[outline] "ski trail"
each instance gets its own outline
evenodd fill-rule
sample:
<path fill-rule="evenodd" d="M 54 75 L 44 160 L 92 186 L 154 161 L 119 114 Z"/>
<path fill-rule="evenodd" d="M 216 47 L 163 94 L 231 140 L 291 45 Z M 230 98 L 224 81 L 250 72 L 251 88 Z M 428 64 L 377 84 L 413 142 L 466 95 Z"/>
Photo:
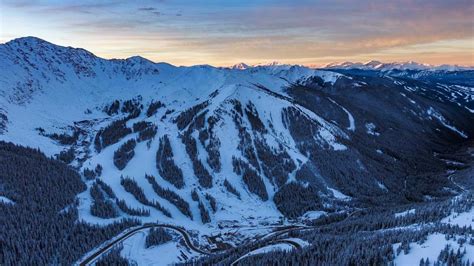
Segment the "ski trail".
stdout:
<path fill-rule="evenodd" d="M 355 131 L 355 122 L 354 118 L 350 112 L 345 108 L 333 100 L 334 99 L 329 98 L 330 101 L 337 105 L 347 114 L 349 121 L 349 127 L 347 129 L 351 131 Z"/>

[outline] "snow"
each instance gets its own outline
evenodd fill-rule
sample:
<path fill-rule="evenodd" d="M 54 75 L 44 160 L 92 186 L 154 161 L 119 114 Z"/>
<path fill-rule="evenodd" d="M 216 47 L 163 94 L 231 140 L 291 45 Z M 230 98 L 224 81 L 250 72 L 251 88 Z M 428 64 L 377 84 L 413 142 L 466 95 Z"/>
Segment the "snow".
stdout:
<path fill-rule="evenodd" d="M 287 70 L 275 67 L 271 70 L 263 67 L 256 72 L 245 71 L 231 72 L 206 66 L 199 66 L 178 68 L 164 64 L 153 64 L 140 58 L 131 58 L 126 61 L 136 70 L 142 67 L 160 70 L 158 75 L 143 74 L 139 79 L 129 79 L 123 78 L 118 66 L 127 62 L 122 61 L 108 61 L 93 57 L 90 66 L 96 75 L 92 78 L 79 77 L 64 64 L 59 70 L 65 73 L 66 84 L 55 80 L 55 76 L 49 77 L 50 81 L 40 84 L 42 92 L 33 95 L 27 104 L 20 105 L 0 99 L 0 103 L 9 111 L 8 132 L 0 138 L 34 147 L 38 147 L 48 155 L 55 155 L 66 148 L 49 139 L 38 135 L 34 128 L 41 127 L 48 133 L 63 132 L 76 121 L 87 120 L 95 123 L 83 129 L 91 133 L 85 140 L 91 141 L 95 131 L 109 123 L 110 119 L 101 111 L 102 107 L 116 99 L 123 100 L 133 98 L 140 94 L 147 103 L 149 99 L 160 100 L 166 103 L 168 107 L 160 109 L 156 116 L 147 119 L 142 115 L 127 124 L 142 120 L 157 122 L 167 109 L 184 110 L 202 101 L 215 90 L 219 90 L 219 94 L 208 108 L 211 114 L 221 112 L 226 109 L 220 105 L 231 99 L 237 99 L 245 104 L 250 100 L 255 104 L 260 114 L 271 118 L 277 134 L 267 142 L 274 142 L 273 146 L 280 142 L 290 149 L 290 156 L 296 160 L 307 161 L 306 157 L 297 152 L 296 145 L 288 131 L 281 125 L 281 109 L 290 105 L 284 101 L 275 102 L 275 99 L 256 91 L 248 82 L 255 81 L 277 91 L 289 83 L 277 77 L 288 75 L 287 79 L 291 81 L 315 75 L 315 71 L 302 67 Z M 153 208 L 145 207 L 150 210 L 152 216 L 140 218 L 143 222 L 154 221 L 170 222 L 206 232 L 205 227 L 200 222 L 197 204 L 190 199 L 190 190 L 199 185 L 194 176 L 190 161 L 180 140 L 174 137 L 170 138 L 175 158 L 179 159 L 186 185 L 184 189 L 178 190 L 161 178 L 155 167 L 154 154 L 157 150 L 159 137 L 164 135 L 177 136 L 178 132 L 171 120 L 177 113 L 172 113 L 169 118 L 158 123 L 159 130 L 149 149 L 142 143 L 137 144 L 134 157 L 123 171 L 116 169 L 112 162 L 113 152 L 127 140 L 137 136 L 133 133 L 119 142 L 104 149 L 99 153 L 91 152 L 83 167 L 94 168 L 98 163 L 103 166 L 102 180 L 113 188 L 119 199 L 124 199 L 132 208 L 143 207 L 133 196 L 123 190 L 120 184 L 120 175 L 129 176 L 136 180 L 143 189 L 148 199 L 157 201 L 171 212 L 173 219 L 169 219 Z M 275 220 L 281 215 L 271 201 L 263 203 L 252 194 L 248 193 L 240 178 L 236 177 L 231 168 L 226 168 L 214 177 L 215 187 L 207 191 L 215 196 L 223 210 L 215 214 L 214 220 L 241 220 L 247 217 L 260 217 L 264 220 Z M 191 221 L 177 210 L 173 205 L 156 195 L 144 177 L 145 173 L 153 175 L 161 185 L 174 191 L 191 204 L 191 208 L 195 219 Z M 79 211 L 80 219 L 96 224 L 108 224 L 116 219 L 101 219 L 90 215 L 89 208 L 91 203 L 90 192 L 86 191 L 77 196 L 80 202 Z M 238 144 L 235 137 L 221 138 L 223 148 L 221 150 L 223 166 L 231 166 L 231 159 Z M 220 188 L 219 183 L 226 177 L 242 195 L 242 202 L 236 199 Z M 15 90 L 15 84 L 5 76 L 10 76 L 10 70 L 6 63 L 2 65 L 2 79 L 8 83 L 1 88 L 8 94 Z M 237 136 L 238 133 L 231 122 L 216 128 L 218 136 Z M 336 150 L 344 147 L 335 142 L 334 129 L 322 129 L 320 136 L 322 141 L 326 140 L 331 142 Z M 199 143 L 199 156 L 206 166 L 205 159 L 207 154 Z M 49 66 L 42 65 L 38 59 L 32 58 L 48 76 L 52 72 L 46 70 Z M 32 71 L 32 75 L 39 80 L 43 80 L 40 73 Z M 53 55 L 55 51 L 45 50 L 45 56 Z M 267 184 L 270 196 L 274 190 L 272 185 Z M 87 109 L 91 110 L 91 114 L 84 113 Z M 19 68 L 15 72 L 23 73 Z M 230 116 L 225 121 L 232 121 Z M 325 71 L 318 71 L 319 75 Z"/>
<path fill-rule="evenodd" d="M 310 220 L 314 219 L 318 219 L 318 218 L 327 214 L 327 212 L 323 211 L 309 211 L 302 215 L 302 219 L 310 219 Z"/>
<path fill-rule="evenodd" d="M 388 71 L 393 70 L 414 70 L 437 71 L 453 71 L 472 70 L 474 67 L 466 67 L 455 65 L 432 65 L 419 63 L 411 61 L 403 62 L 395 62 L 385 63 L 378 61 L 373 60 L 365 63 L 358 62 L 354 63 L 353 62 L 335 63 L 331 63 L 325 66 L 325 69 L 351 69 L 374 70 Z"/>
<path fill-rule="evenodd" d="M 446 235 L 439 233 L 429 234 L 426 241 L 422 244 L 414 243 L 410 243 L 410 250 L 408 254 L 404 254 L 403 251 L 395 258 L 395 265 L 417 265 L 422 258 L 426 260 L 427 256 L 432 264 L 435 260 L 436 261 L 441 250 L 448 244 L 455 252 L 460 246 L 456 239 L 446 240 Z M 474 226 L 474 208 L 473 208 L 467 212 L 459 213 L 453 213 L 441 220 L 441 223 L 445 223 L 453 225 L 457 225 L 461 227 L 465 226 L 467 227 Z M 474 246 L 468 243 L 469 237 L 466 242 L 461 248 L 461 252 L 465 247 L 466 253 L 463 258 L 463 262 L 470 261 L 474 261 Z M 403 216 L 415 213 L 415 209 L 411 209 L 394 215 L 397 217 Z M 396 250 L 400 243 L 394 244 L 394 250 Z M 457 239 L 464 236 L 454 235 Z"/>
<path fill-rule="evenodd" d="M 292 241 L 297 243 L 303 248 L 307 246 L 311 246 L 309 245 L 311 244 L 306 241 L 299 238 L 286 238 L 282 240 L 287 240 Z"/>
<path fill-rule="evenodd" d="M 445 223 L 455 225 L 462 227 L 466 226 L 467 227 L 471 226 L 474 227 L 474 209 L 473 207 L 470 211 L 461 213 L 454 213 L 447 217 L 441 220 L 442 223 Z"/>
<path fill-rule="evenodd" d="M 7 204 L 15 204 L 15 202 L 8 198 L 4 196 L 0 196 L 0 203 Z"/>
<path fill-rule="evenodd" d="M 382 183 L 378 181 L 377 180 L 377 185 L 380 189 L 384 191 L 388 191 L 387 187 Z"/>
<path fill-rule="evenodd" d="M 407 210 L 402 212 L 396 213 L 394 214 L 395 218 L 396 218 L 404 217 L 408 215 L 413 215 L 417 212 L 416 211 L 415 209 L 409 209 L 411 210 Z"/>
<path fill-rule="evenodd" d="M 269 245 L 261 248 L 255 249 L 257 250 L 252 251 L 241 257 L 237 260 L 235 261 L 239 261 L 245 258 L 255 255 L 259 254 L 263 254 L 272 252 L 281 251 L 290 251 L 294 248 L 292 245 L 285 243 L 276 243 L 278 244 Z"/>
<path fill-rule="evenodd" d="M 149 248 L 145 247 L 146 232 L 143 231 L 134 235 L 123 242 L 123 249 L 121 252 L 121 256 L 130 260 L 136 263 L 136 265 L 154 265 L 158 266 L 175 264 L 183 261 L 181 251 L 190 259 L 199 255 L 195 252 L 191 251 L 179 244 L 179 237 L 175 237 L 172 241 L 157 246 L 153 246 Z"/>
<path fill-rule="evenodd" d="M 230 67 L 232 69 L 234 69 L 243 70 L 251 67 L 253 67 L 242 62 L 237 64 L 236 64 Z"/>
<path fill-rule="evenodd" d="M 347 113 L 350 125 L 349 124 L 348 130 L 353 131 L 355 131 L 355 121 L 352 115 L 346 108 L 342 107 L 343 110 Z"/>
<path fill-rule="evenodd" d="M 330 101 L 337 105 L 347 114 L 349 122 L 349 127 L 347 129 L 351 131 L 355 131 L 355 122 L 354 118 L 350 112 L 344 107 L 340 105 L 336 102 L 333 99 L 329 98 Z"/>
<path fill-rule="evenodd" d="M 114 151 L 128 139 L 136 137 L 135 132 L 117 143 L 105 148 L 99 153 L 92 153 L 90 158 L 85 161 L 83 167 L 93 168 L 98 164 L 103 165 L 103 173 L 100 178 L 114 190 L 118 198 L 126 201 L 128 205 L 134 208 L 143 207 L 151 211 L 150 217 L 139 217 L 144 222 L 159 222 L 176 224 L 199 232 L 201 236 L 214 231 L 218 222 L 233 221 L 240 226 L 252 225 L 256 227 L 260 223 L 277 223 L 280 219 L 281 214 L 271 200 L 263 202 L 256 196 L 248 191 L 240 176 L 234 173 L 232 167 L 232 156 L 241 157 L 240 151 L 236 150 L 239 143 L 238 132 L 228 111 L 231 110 L 230 100 L 237 99 L 245 106 L 251 100 L 268 129 L 270 120 L 274 129 L 265 136 L 268 145 L 274 148 L 278 148 L 278 144 L 282 144 L 294 161 L 306 162 L 307 158 L 299 152 L 291 135 L 282 122 L 282 109 L 292 105 L 288 102 L 263 93 L 253 86 L 238 84 L 230 77 L 226 78 L 229 83 L 218 88 L 219 92 L 209 103 L 207 117 L 214 115 L 222 118 L 214 129 L 221 142 L 220 150 L 222 167 L 221 171 L 213 176 L 214 184 L 213 188 L 203 189 L 202 194 L 209 193 L 216 198 L 218 205 L 218 211 L 211 214 L 212 223 L 205 225 L 201 224 L 199 211 L 196 202 L 192 201 L 190 195 L 193 188 L 199 187 L 199 183 L 193 172 L 192 164 L 180 139 L 175 137 L 180 135 L 173 120 L 177 113 L 172 113 L 164 121 L 158 120 L 167 109 L 183 110 L 207 99 L 205 95 L 199 95 L 188 89 L 188 95 L 175 94 L 171 86 L 158 93 L 166 96 L 152 96 L 165 102 L 168 106 L 159 110 L 155 116 L 146 119 L 143 115 L 129 122 L 129 127 L 134 122 L 142 120 L 158 122 L 158 135 L 152 140 L 149 148 L 143 143 L 138 143 L 135 149 L 135 155 L 124 170 L 120 171 L 114 166 L 112 160 Z M 169 135 L 174 157 L 183 172 L 185 187 L 178 190 L 160 176 L 155 166 L 155 156 L 159 143 L 159 138 L 165 134 Z M 173 205 L 156 195 L 145 178 L 145 174 L 153 175 L 161 186 L 173 190 L 189 203 L 193 214 L 193 221 L 186 217 Z M 171 212 L 173 219 L 168 218 L 153 208 L 141 205 L 130 193 L 125 192 L 120 183 L 120 175 L 128 176 L 136 180 L 148 199 L 157 201 Z M 91 215 L 89 209 L 91 203 L 90 194 L 87 190 L 78 196 L 80 201 L 79 210 L 80 218 L 91 223 L 100 224 L 107 224 L 112 222 L 116 219 L 101 219 Z M 337 149 L 334 135 L 340 134 L 335 127 L 319 117 L 319 121 L 329 128 L 324 131 L 322 141 L 330 140 Z M 225 178 L 241 193 L 241 200 L 226 191 L 221 185 Z M 207 152 L 198 140 L 198 155 L 205 167 L 210 169 L 206 162 Z M 263 177 L 269 196 L 272 197 L 276 190 L 264 175 Z M 110 121 L 105 120 L 94 126 L 94 131 Z M 265 80 L 270 88 L 280 87 L 280 83 L 273 86 Z M 244 118 L 245 127 L 250 128 L 249 122 Z M 206 88 L 207 92 L 211 93 L 214 88 Z M 179 85 L 184 87 L 186 79 Z M 203 201 L 209 210 L 208 202 Z M 315 114 L 309 114 L 315 119 Z M 292 173 L 290 180 L 294 178 Z"/>
<path fill-rule="evenodd" d="M 332 85 L 334 85 L 338 78 L 342 77 L 344 75 L 335 72 L 329 71 L 318 71 L 314 73 L 323 79 L 325 83 L 329 83 Z"/>
<path fill-rule="evenodd" d="M 103 247 L 104 247 L 113 241 L 113 240 L 122 236 L 134 229 L 135 228 L 128 228 L 128 229 L 120 233 L 116 236 L 114 238 L 110 239 L 107 241 L 102 243 L 98 246 L 88 252 L 81 257 L 74 265 L 77 265 L 85 259 Z M 110 250 L 116 246 L 114 244 L 113 246 L 106 249 L 106 252 Z M 93 263 L 95 262 L 94 260 Z"/>
<path fill-rule="evenodd" d="M 259 254 L 272 252 L 277 251 L 289 251 L 294 248 L 292 247 L 294 246 L 284 243 L 280 243 L 274 245 L 266 246 L 256 250 L 249 253 L 250 256 Z"/>
<path fill-rule="evenodd" d="M 157 114 L 149 118 L 142 113 L 139 117 L 128 122 L 128 127 L 138 121 L 149 121 L 158 125 L 158 132 L 148 148 L 145 142 L 137 144 L 134 157 L 123 170 L 118 170 L 113 163 L 113 152 L 127 140 L 138 136 L 134 133 L 96 153 L 92 145 L 75 146 L 84 160 L 82 167 L 75 161 L 74 166 L 93 169 L 98 163 L 104 167 L 100 179 L 111 187 L 119 199 L 124 200 L 131 208 L 144 208 L 150 210 L 150 216 L 138 218 L 143 222 L 155 222 L 176 224 L 196 233 L 196 241 L 205 241 L 204 235 L 239 228 L 239 233 L 245 237 L 266 232 L 261 225 L 281 223 L 281 215 L 272 200 L 262 201 L 248 190 L 241 177 L 234 173 L 232 167 L 232 157 L 243 157 L 237 147 L 239 143 L 238 134 L 230 113 L 232 100 L 239 100 L 244 106 L 251 101 L 268 129 L 272 123 L 273 127 L 264 137 L 268 145 L 276 149 L 283 146 L 297 166 L 303 164 L 309 159 L 300 152 L 294 140 L 282 121 L 282 109 L 294 106 L 319 128 L 313 138 L 324 147 L 339 151 L 349 149 L 337 140 L 350 138 L 341 128 L 306 108 L 264 92 L 252 84 L 259 84 L 273 92 L 284 96 L 286 87 L 292 83 L 303 82 L 312 77 L 319 77 L 328 84 L 334 84 L 344 75 L 328 70 L 317 70 L 301 66 L 283 65 L 276 63 L 267 65 L 249 66 L 242 63 L 231 69 L 207 66 L 177 67 L 163 63 L 154 63 L 140 57 L 134 57 L 123 60 L 104 60 L 85 51 L 56 46 L 32 39 L 0 45 L 0 86 L 0 109 L 8 115 L 7 131 L 0 135 L 0 139 L 41 149 L 49 157 L 69 148 L 38 134 L 37 128 L 43 128 L 46 133 L 70 132 L 73 125 L 86 133 L 81 138 L 80 143 L 92 143 L 97 130 L 124 115 L 118 115 L 111 118 L 101 110 L 116 99 L 123 101 L 141 96 L 145 109 L 151 100 L 164 102 L 167 106 L 158 110 Z M 209 99 L 206 117 L 214 116 L 220 118 L 214 129 L 220 140 L 221 171 L 213 175 L 213 187 L 208 189 L 200 187 L 184 145 L 178 137 L 181 133 L 173 121 L 179 112 Z M 137 261 L 139 265 L 149 264 L 160 254 L 169 254 L 161 263 L 165 264 L 179 262 L 178 249 L 175 242 L 148 249 L 143 248 L 145 232 L 136 234 L 125 241 L 122 255 Z M 158 174 L 155 159 L 160 137 L 170 135 L 171 147 L 178 166 L 183 172 L 185 187 L 178 190 Z M 193 216 L 192 220 L 182 214 L 173 204 L 157 195 L 145 178 L 145 174 L 153 175 L 162 187 L 172 190 L 189 203 Z M 159 211 L 140 203 L 120 185 L 120 175 L 134 178 L 149 200 L 158 202 L 172 213 L 173 218 L 166 217 Z M 208 193 L 215 197 L 218 205 L 218 211 L 211 214 L 212 223 L 202 225 L 197 203 L 191 199 L 191 191 L 197 187 L 201 196 Z M 123 212 L 119 218 L 103 219 L 90 215 L 91 194 L 87 189 L 78 195 L 79 205 L 79 219 L 92 224 L 105 225 L 127 216 Z M 226 178 L 241 195 L 241 199 L 227 192 L 221 185 Z M 206 161 L 208 153 L 198 140 L 198 156 L 206 168 L 211 169 Z M 262 175 L 270 200 L 278 188 Z M 339 105 L 347 115 L 349 123 L 347 130 L 355 131 L 355 120 L 349 110 Z M 305 213 L 304 218 L 315 219 L 324 214 L 323 210 Z M 329 188 L 336 199 L 349 200 L 348 196 L 335 189 Z M 273 249 L 292 248 L 286 244 L 279 244 L 259 251 L 266 252 Z M 365 125 L 369 134 L 378 135 L 374 124 L 370 123 Z M 11 199 L 1 196 L 0 203 L 12 203 Z M 167 110 L 174 110 L 165 119 L 161 119 Z M 249 120 L 243 119 L 244 126 L 250 128 Z M 28 52 L 36 44 L 37 53 Z M 295 180 L 294 173 L 290 173 L 289 181 Z M 227 224 L 228 228 L 220 229 L 219 224 Z M 23 84 L 23 80 L 32 80 L 31 84 Z M 219 91 L 215 97 L 208 96 L 215 91 Z M 94 181 L 87 181 L 87 187 L 91 186 Z M 27 58 L 17 63 L 17 58 Z M 76 123 L 85 120 L 89 123 Z"/>
<path fill-rule="evenodd" d="M 370 122 L 371 123 L 366 123 L 365 125 L 367 134 L 371 135 L 378 136 L 381 134 L 377 132 L 376 131 L 376 126 L 375 124 Z"/>
<path fill-rule="evenodd" d="M 320 128 L 318 135 L 325 141 L 332 146 L 332 148 L 336 151 L 347 150 L 347 147 L 344 145 L 336 142 L 335 136 L 327 129 L 325 128 Z"/>
<path fill-rule="evenodd" d="M 0 106 L 8 112 L 9 121 L 7 134 L 0 136 L 1 139 L 39 148 L 48 155 L 58 154 L 62 149 L 58 144 L 46 137 L 39 137 L 34 128 L 43 127 L 48 133 L 60 132 L 75 121 L 96 119 L 101 120 L 106 118 L 100 108 L 116 99 L 129 99 L 140 94 L 145 99 L 159 99 L 168 104 L 169 109 L 183 110 L 196 104 L 195 99 L 224 88 L 241 89 L 253 83 L 261 84 L 280 93 L 288 83 L 306 79 L 312 76 L 319 76 L 331 84 L 342 75 L 331 71 L 316 70 L 300 66 L 281 65 L 276 63 L 237 71 L 215 68 L 208 66 L 178 67 L 162 63 L 157 64 L 139 57 L 134 57 L 124 60 L 106 60 L 85 52 L 79 52 L 70 48 L 56 46 L 34 38 L 30 39 L 26 38 L 27 48 L 23 47 L 23 40 L 17 42 L 13 41 L 2 47 L 0 53 L 7 59 L 0 63 L 0 79 L 4 82 L 0 91 L 5 97 L 0 99 Z M 29 50 L 33 44 L 42 47 L 41 54 L 27 53 L 26 57 L 38 66 L 37 70 L 10 63 L 21 49 Z M 19 93 L 17 82 L 10 76 L 17 76 L 19 80 L 30 78 L 38 81 L 32 93 Z M 75 73 L 74 64 L 82 65 L 93 75 L 84 78 L 83 73 Z M 54 64 L 45 64 L 44 60 L 54 57 L 66 61 L 58 66 Z M 322 132 L 322 137 L 330 137 L 329 141 L 334 142 L 330 135 Z M 343 146 L 335 144 L 335 149 L 343 149 Z M 92 110 L 92 114 L 84 114 L 87 109 Z M 18 105 L 18 100 L 24 104 Z"/>
<path fill-rule="evenodd" d="M 452 125 L 448 124 L 448 121 L 438 112 L 432 107 L 431 107 L 427 110 L 427 114 L 432 117 L 436 118 L 442 125 L 451 130 L 457 133 L 462 137 L 467 139 L 468 137 L 466 133 L 459 130 L 455 127 Z"/>
<path fill-rule="evenodd" d="M 345 200 L 349 200 L 350 198 L 350 197 L 337 190 L 332 188 L 328 188 L 333 194 L 334 197 L 338 199 Z"/>
<path fill-rule="evenodd" d="M 299 110 L 305 114 L 312 120 L 321 126 L 318 132 L 318 136 L 317 136 L 319 140 L 325 142 L 330 145 L 333 149 L 337 151 L 342 150 L 346 150 L 347 148 L 346 146 L 336 141 L 336 136 L 348 139 L 348 136 L 341 130 L 333 124 L 327 121 L 323 118 L 311 111 L 299 105 L 295 105 Z"/>
<path fill-rule="evenodd" d="M 459 246 L 456 240 L 446 240 L 445 235 L 437 233 L 428 235 L 427 240 L 422 244 L 414 243 L 410 243 L 410 250 L 408 254 L 404 254 L 403 250 L 394 260 L 395 265 L 418 265 L 422 257 L 425 261 L 427 257 L 431 263 L 436 261 L 441 250 L 443 250 L 448 243 L 456 252 Z M 474 261 L 474 246 L 468 244 L 464 244 L 461 251 L 466 247 L 466 254 L 463 258 L 463 262 L 470 261 Z M 393 245 L 394 252 L 400 244 L 400 243 Z"/>

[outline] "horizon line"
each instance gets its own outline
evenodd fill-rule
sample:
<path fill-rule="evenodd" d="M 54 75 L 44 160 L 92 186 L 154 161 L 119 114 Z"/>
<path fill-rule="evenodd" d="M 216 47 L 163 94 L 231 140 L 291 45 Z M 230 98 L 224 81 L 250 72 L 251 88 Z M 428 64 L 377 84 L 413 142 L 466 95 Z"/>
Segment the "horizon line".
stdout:
<path fill-rule="evenodd" d="M 474 68 L 474 65 L 452 64 L 442 63 L 444 64 L 432 64 L 416 61 L 409 59 L 401 61 L 387 61 L 374 59 L 363 61 L 365 62 L 345 60 L 338 61 L 334 61 L 330 63 L 315 63 L 305 64 L 289 63 L 279 60 L 269 60 L 265 62 L 253 63 L 245 63 L 245 61 L 238 61 L 232 64 L 225 64 L 219 65 L 203 63 L 205 64 L 199 64 L 179 65 L 163 61 L 157 61 L 138 54 L 126 57 L 109 57 L 100 55 L 85 48 L 81 47 L 68 46 L 57 44 L 39 37 L 30 35 L 30 36 L 19 37 L 11 39 L 0 44 L 3 45 L 22 39 L 33 39 L 42 41 L 55 46 L 74 49 L 81 49 L 86 51 L 98 58 L 106 60 L 128 60 L 137 57 L 147 60 L 154 64 L 168 64 L 177 67 L 209 66 L 216 68 L 232 68 L 238 65 L 243 64 L 249 67 L 270 66 L 282 66 L 286 65 L 291 66 L 300 66 L 315 69 L 326 69 L 333 65 L 338 66 L 336 65 L 347 64 L 366 65 L 373 62 L 377 62 L 383 64 L 404 64 L 408 63 L 421 65 L 430 68 L 435 68 L 445 66 L 451 67 Z"/>

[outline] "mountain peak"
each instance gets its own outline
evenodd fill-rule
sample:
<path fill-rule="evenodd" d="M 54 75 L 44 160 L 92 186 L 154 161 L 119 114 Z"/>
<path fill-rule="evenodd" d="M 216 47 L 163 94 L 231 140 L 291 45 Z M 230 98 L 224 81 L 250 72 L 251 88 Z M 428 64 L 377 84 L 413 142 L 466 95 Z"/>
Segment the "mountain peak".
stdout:
<path fill-rule="evenodd" d="M 381 66 L 382 64 L 383 66 L 383 63 L 379 61 L 375 60 L 372 60 L 368 62 L 363 65 L 369 66 L 375 68 L 377 68 Z"/>
<path fill-rule="evenodd" d="M 237 64 L 236 64 L 230 67 L 232 69 L 236 69 L 243 70 L 251 67 L 251 66 L 246 64 L 242 62 Z"/>
<path fill-rule="evenodd" d="M 33 46 L 39 44 L 51 44 L 52 46 L 52 43 L 50 43 L 40 38 L 32 36 L 25 36 L 27 37 L 22 37 L 11 40 L 5 44 L 13 44 L 22 45 Z"/>
<path fill-rule="evenodd" d="M 289 66 L 289 64 L 285 64 L 277 61 L 273 61 L 269 63 L 261 63 L 253 65 L 251 66 L 256 67 L 270 67 L 285 66 Z"/>
<path fill-rule="evenodd" d="M 241 70 L 253 68 L 265 68 L 278 69 L 282 67 L 285 68 L 289 68 L 293 66 L 297 66 L 299 65 L 285 64 L 277 61 L 273 61 L 269 63 L 260 63 L 249 65 L 245 63 L 242 62 L 231 66 L 228 68 L 233 69 L 237 69 Z"/>
<path fill-rule="evenodd" d="M 144 64 L 155 64 L 154 62 L 148 59 L 141 56 L 136 55 L 136 56 L 129 57 L 124 60 L 126 61 L 135 63 Z"/>
<path fill-rule="evenodd" d="M 83 56 L 89 58 L 96 57 L 94 54 L 82 48 L 76 48 L 68 46 L 63 46 L 59 45 L 49 42 L 37 37 L 31 36 L 23 37 L 14 39 L 4 44 L 4 45 L 14 47 L 20 48 L 22 50 L 27 53 L 31 52 L 38 53 L 44 53 L 48 51 L 55 53 L 59 51 L 63 53 L 73 53 L 79 56 Z"/>
<path fill-rule="evenodd" d="M 276 66 L 283 65 L 283 64 L 277 61 L 273 61 L 267 64 L 264 65 L 266 66 Z"/>

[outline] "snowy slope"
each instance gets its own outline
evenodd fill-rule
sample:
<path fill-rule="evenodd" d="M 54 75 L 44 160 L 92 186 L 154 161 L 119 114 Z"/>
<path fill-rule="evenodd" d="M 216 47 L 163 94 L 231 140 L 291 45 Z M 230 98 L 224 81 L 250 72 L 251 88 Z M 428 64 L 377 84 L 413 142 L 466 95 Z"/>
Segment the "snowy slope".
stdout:
<path fill-rule="evenodd" d="M 212 215 L 212 221 L 233 220 L 254 216 L 262 220 L 270 219 L 277 220 L 281 214 L 271 201 L 262 201 L 249 191 L 232 169 L 232 157 L 242 157 L 238 149 L 238 133 L 231 114 L 232 102 L 238 101 L 244 106 L 251 102 L 267 127 L 272 123 L 273 130 L 264 134 L 268 146 L 278 149 L 280 144 L 287 147 L 289 155 L 294 162 L 304 163 L 308 158 L 298 151 L 291 136 L 282 124 L 281 110 L 293 104 L 263 92 L 253 85 L 258 84 L 284 95 L 284 88 L 292 83 L 317 75 L 332 84 L 342 75 L 330 72 L 319 71 L 297 66 L 262 66 L 247 70 L 235 69 L 231 70 L 215 68 L 209 66 L 177 67 L 162 63 L 156 64 L 140 57 L 134 57 L 123 60 L 103 60 L 84 50 L 57 46 L 36 38 L 31 37 L 17 39 L 0 46 L 0 80 L 2 84 L 0 91 L 0 107 L 7 112 L 8 121 L 1 139 L 39 148 L 47 154 L 54 155 L 69 148 L 46 136 L 55 133 L 71 134 L 76 130 L 81 131 L 80 138 L 74 145 L 78 159 L 71 164 L 81 169 L 94 167 L 99 163 L 103 168 L 100 178 L 111 187 L 119 199 L 124 199 L 131 208 L 144 207 L 130 193 L 126 193 L 120 183 L 120 176 L 129 176 L 136 180 L 150 200 L 155 200 L 171 212 L 171 219 L 151 207 L 151 215 L 142 220 L 191 225 L 189 219 L 167 201 L 157 196 L 145 178 L 145 174 L 153 175 L 163 187 L 174 191 L 186 201 L 190 203 L 195 223 L 201 225 L 197 203 L 191 200 L 191 190 L 201 187 L 193 172 L 192 164 L 187 155 L 185 147 L 178 136 L 182 131 L 178 130 L 174 121 L 180 112 L 208 100 L 207 117 L 218 117 L 219 124 L 214 133 L 220 137 L 221 172 L 213 174 L 213 187 L 204 191 L 216 197 L 220 210 Z M 161 101 L 167 106 L 149 118 L 144 113 L 126 123 L 130 127 L 137 121 L 148 121 L 158 125 L 158 133 L 150 143 L 140 142 L 135 149 L 135 156 L 122 171 L 113 165 L 113 154 L 125 141 L 137 137 L 137 133 L 131 134 L 98 152 L 93 147 L 92 143 L 97 130 L 126 115 L 108 116 L 102 109 L 115 100 L 123 101 L 137 98 L 146 107 L 151 101 Z M 155 166 L 155 155 L 159 145 L 159 139 L 165 135 L 170 136 L 174 157 L 185 178 L 185 188 L 177 189 L 161 177 Z M 311 112 L 305 111 L 321 125 L 320 141 L 328 143 L 336 148 L 338 144 L 335 136 L 343 134 L 326 121 Z M 91 215 L 89 211 L 91 200 L 89 191 L 79 195 L 81 217 L 95 223 L 110 223 L 113 219 L 105 220 Z M 240 199 L 231 195 L 221 186 L 224 179 L 228 180 L 241 195 Z M 207 153 L 201 143 L 198 147 L 199 157 L 208 171 L 213 171 L 206 162 Z M 267 179 L 263 178 L 268 195 L 272 198 L 278 188 Z M 251 128 L 250 122 L 243 119 L 243 126 Z M 166 119 L 162 118 L 166 111 L 170 112 Z M 289 177 L 289 181 L 294 180 L 293 173 Z M 217 96 L 209 96 L 217 90 Z"/>

